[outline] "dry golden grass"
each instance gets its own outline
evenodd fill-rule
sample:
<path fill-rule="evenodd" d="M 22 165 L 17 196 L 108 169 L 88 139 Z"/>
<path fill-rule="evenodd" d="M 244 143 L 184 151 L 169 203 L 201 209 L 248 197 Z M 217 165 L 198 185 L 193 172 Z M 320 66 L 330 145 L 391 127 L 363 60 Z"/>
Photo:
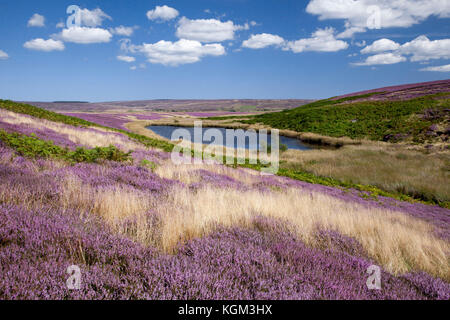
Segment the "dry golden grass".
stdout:
<path fill-rule="evenodd" d="M 176 165 L 171 162 L 173 161 L 166 161 L 157 167 L 154 172 L 163 178 L 180 181 L 187 184 L 195 183 L 201 181 L 201 174 L 197 170 L 205 170 L 222 175 L 226 175 L 247 185 L 250 185 L 258 181 L 260 173 L 258 171 L 242 168 L 233 169 L 233 168 L 218 164 L 203 164 L 181 165 Z"/>
<path fill-rule="evenodd" d="M 0 110 L 0 116 L 2 117 L 2 121 L 13 124 L 26 125 L 33 128 L 42 129 L 46 128 L 67 136 L 68 139 L 75 143 L 89 147 L 106 147 L 110 145 L 119 145 L 127 151 L 132 150 L 142 149 L 142 145 L 139 144 L 132 141 L 126 137 L 118 135 L 113 132 L 103 128 L 92 128 L 89 130 L 81 130 L 72 126 L 60 123 L 30 117 L 16 113 L 4 110 Z"/>
<path fill-rule="evenodd" d="M 308 171 L 320 176 L 331 177 L 339 180 L 368 185 L 373 185 L 390 192 L 398 192 L 443 201 L 450 201 L 450 152 L 444 152 L 428 154 L 413 150 L 409 150 L 406 146 L 398 145 L 390 145 L 386 143 L 374 143 L 357 146 L 346 146 L 337 150 L 313 150 L 305 152 L 301 152 L 294 150 L 289 150 L 281 155 L 281 160 L 286 162 L 280 165 L 285 168 Z"/>
<path fill-rule="evenodd" d="M 449 277 L 448 253 L 449 247 L 447 243 L 432 236 L 430 227 L 425 223 L 408 217 L 403 214 L 379 209 L 367 209 L 359 205 L 347 203 L 321 194 L 308 195 L 293 189 L 285 192 L 267 194 L 256 191 L 221 190 L 206 188 L 194 194 L 186 190 L 177 190 L 173 193 L 168 205 L 164 205 L 159 211 L 163 217 L 162 236 L 162 247 L 168 251 L 172 250 L 179 241 L 201 236 L 210 232 L 214 225 L 251 227 L 254 216 L 260 215 L 289 222 L 298 237 L 313 246 L 314 233 L 318 225 L 355 238 L 361 243 L 371 257 L 393 272 L 407 272 L 411 266 L 443 277 Z"/>
<path fill-rule="evenodd" d="M 167 199 L 151 199 L 124 189 L 93 190 L 88 186 L 84 186 L 72 178 L 68 178 L 61 206 L 68 207 L 76 206 L 79 210 L 101 216 L 118 232 L 126 234 L 146 244 L 152 244 L 167 252 L 173 252 L 179 243 L 195 238 L 204 236 L 213 231 L 217 225 L 252 228 L 255 217 L 260 215 L 288 222 L 295 234 L 308 244 L 315 245 L 314 234 L 318 227 L 334 230 L 358 240 L 370 256 L 388 270 L 395 273 L 401 273 L 413 270 L 421 270 L 448 280 L 450 276 L 448 258 L 449 244 L 433 235 L 431 225 L 401 213 L 378 209 L 368 209 L 358 204 L 350 203 L 317 193 L 311 195 L 292 188 L 284 192 L 262 193 L 258 191 L 242 191 L 226 189 L 205 188 L 195 192 L 182 188 L 174 189 Z M 157 225 L 149 224 L 149 212 L 156 212 L 159 221 Z M 131 225 L 125 222 L 134 221 Z M 167 169 L 163 174 L 169 174 Z M 178 175 L 174 172 L 172 178 Z"/>
<path fill-rule="evenodd" d="M 67 176 L 64 182 L 64 190 L 60 196 L 60 206 L 61 210 L 74 209 L 82 213 L 98 215 L 114 229 L 118 233 L 131 236 L 136 240 L 142 243 L 149 244 L 153 243 L 152 238 L 156 233 L 148 223 L 147 217 L 151 208 L 156 207 L 154 203 L 155 199 L 138 192 L 135 189 L 129 190 L 123 187 L 116 187 L 101 189 L 95 189 L 83 184 L 79 179 L 73 176 Z"/>

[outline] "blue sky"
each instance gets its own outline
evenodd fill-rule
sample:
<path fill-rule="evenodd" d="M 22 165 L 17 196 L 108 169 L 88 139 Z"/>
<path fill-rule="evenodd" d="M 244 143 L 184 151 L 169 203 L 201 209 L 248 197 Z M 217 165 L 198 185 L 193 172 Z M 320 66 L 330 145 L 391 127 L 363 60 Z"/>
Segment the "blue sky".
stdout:
<path fill-rule="evenodd" d="M 0 0 L 0 99 L 36 101 L 70 100 L 99 101 L 157 99 L 280 98 L 323 98 L 351 92 L 398 84 L 447 79 L 450 72 L 450 0 L 400 0 L 394 3 L 387 0 L 314 0 L 308 1 L 264 0 L 121 1 L 56 1 Z M 75 24 L 67 25 L 67 7 L 76 4 L 80 9 Z"/>

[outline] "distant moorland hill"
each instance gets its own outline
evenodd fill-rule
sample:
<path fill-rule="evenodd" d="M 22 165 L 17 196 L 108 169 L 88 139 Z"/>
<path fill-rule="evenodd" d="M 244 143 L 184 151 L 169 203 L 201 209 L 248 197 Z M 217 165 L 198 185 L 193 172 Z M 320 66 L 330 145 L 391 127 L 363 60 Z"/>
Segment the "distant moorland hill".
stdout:
<path fill-rule="evenodd" d="M 272 111 L 295 108 L 302 105 L 312 102 L 314 100 L 302 99 L 266 100 L 260 99 L 243 99 L 221 100 L 179 100 L 162 99 L 158 100 L 126 101 L 90 103 L 72 101 L 44 102 L 25 102 L 27 103 L 42 108 L 53 111 L 60 111 L 64 112 L 71 111 L 96 112 L 115 111 L 160 111 L 167 112 L 174 111 L 178 112 L 199 111 L 257 112 L 260 111 Z"/>

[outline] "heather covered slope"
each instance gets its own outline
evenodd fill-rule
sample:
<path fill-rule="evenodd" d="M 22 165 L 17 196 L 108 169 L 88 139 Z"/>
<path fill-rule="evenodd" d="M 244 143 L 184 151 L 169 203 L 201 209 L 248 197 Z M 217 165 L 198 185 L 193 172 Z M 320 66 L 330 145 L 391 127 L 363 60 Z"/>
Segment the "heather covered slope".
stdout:
<path fill-rule="evenodd" d="M 319 299 L 450 299 L 448 255 L 450 227 L 449 210 L 441 207 L 364 195 L 355 190 L 313 184 L 276 176 L 260 176 L 256 171 L 213 164 L 174 166 L 169 153 L 153 148 L 159 145 L 143 137 L 20 105 L 5 103 L 0 113 L 0 266 L 3 277 L 0 281 L 0 299 Z M 73 292 L 66 288 L 67 266 L 78 265 L 82 272 L 82 290 Z M 373 264 L 382 266 L 382 290 L 367 289 L 367 267 Z M 91 158 L 92 149 L 115 147 L 114 152 L 98 152 Z M 69 153 L 78 151 L 77 156 L 66 158 Z"/>
<path fill-rule="evenodd" d="M 368 290 L 364 283 L 365 271 L 371 263 L 369 259 L 354 257 L 342 251 L 341 247 L 357 251 L 352 240 L 336 234 L 323 234 L 323 243 L 330 249 L 322 250 L 308 247 L 282 231 L 259 232 L 240 229 L 218 230 L 210 236 L 192 241 L 182 246 L 176 255 L 165 255 L 114 234 L 104 225 L 95 221 L 80 221 L 77 214 L 63 214 L 47 211 L 31 212 L 19 207 L 1 205 L 0 209 L 2 244 L 0 255 L 3 276 L 0 280 L 0 299 L 201 299 L 436 299 L 449 299 L 449 285 L 425 274 L 409 274 L 397 278 L 383 271 L 384 287 L 382 291 Z M 83 277 L 81 290 L 68 290 L 65 286 L 67 265 L 80 265 Z M 76 241 L 77 248 L 69 246 Z M 270 230 L 271 226 L 260 226 Z"/>
<path fill-rule="evenodd" d="M 258 123 L 268 125 L 274 128 L 287 129 L 299 132 L 310 132 L 333 137 L 367 138 L 371 140 L 396 142 L 401 141 L 411 141 L 417 143 L 447 142 L 450 134 L 450 80 L 444 81 L 379 89 L 315 102 L 298 108 L 277 113 L 271 113 L 255 116 L 244 122 L 253 124 Z"/>
<path fill-rule="evenodd" d="M 248 226 L 238 224 L 210 229 L 209 235 L 198 236 L 184 232 L 187 242 L 178 242 L 179 247 L 174 254 L 166 254 L 160 247 L 165 228 L 172 226 L 173 221 L 161 207 L 141 207 L 143 198 L 164 204 L 180 192 L 191 192 L 174 180 L 164 180 L 143 168 L 116 163 L 64 166 L 45 160 L 35 161 L 13 156 L 10 150 L 2 148 L 1 152 L 0 235 L 1 239 L 0 256 L 3 277 L 0 283 L 0 294 L 3 299 L 225 299 L 449 299 L 450 287 L 446 282 L 421 272 L 400 272 L 401 276 L 394 276 L 391 272 L 383 271 L 383 289 L 379 291 L 368 290 L 365 284 L 367 267 L 377 262 L 368 256 L 365 249 L 355 239 L 331 230 L 318 229 L 306 243 L 294 233 L 289 225 L 256 215 Z M 69 291 L 65 286 L 66 268 L 73 264 L 80 266 L 83 276 L 82 291 Z M 225 178 L 218 176 L 196 185 L 192 198 L 216 181 Z M 184 214 L 187 219 L 192 214 L 181 209 L 175 214 Z M 429 208 L 417 206 L 425 217 Z M 446 212 L 439 209 L 435 214 L 444 218 Z M 239 186 L 228 185 L 223 192 Z M 305 185 L 309 198 L 312 191 Z M 264 184 L 269 186 L 274 183 L 269 181 Z M 310 209 L 301 205 L 306 212 Z"/>
<path fill-rule="evenodd" d="M 361 96 L 376 93 L 378 94 L 368 97 L 359 99 L 354 101 L 371 100 L 375 101 L 386 100 L 408 100 L 414 98 L 420 97 L 425 95 L 429 95 L 446 92 L 449 92 L 450 80 L 438 80 L 440 81 L 435 81 L 420 83 L 409 84 L 394 86 L 385 87 L 376 89 L 369 90 L 348 94 L 343 95 L 333 98 L 333 100 L 339 100 L 339 99 L 357 96 Z"/>

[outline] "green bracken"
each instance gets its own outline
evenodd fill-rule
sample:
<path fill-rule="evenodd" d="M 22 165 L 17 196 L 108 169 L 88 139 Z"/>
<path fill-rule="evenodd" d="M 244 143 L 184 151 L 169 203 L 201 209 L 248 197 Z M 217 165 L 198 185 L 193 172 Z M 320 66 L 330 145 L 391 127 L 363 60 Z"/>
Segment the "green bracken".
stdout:
<path fill-rule="evenodd" d="M 335 100 L 322 100 L 294 109 L 276 113 L 270 113 L 254 116 L 248 120 L 242 120 L 243 123 L 252 124 L 261 123 L 279 129 L 286 129 L 301 132 L 310 132 L 333 137 L 365 138 L 380 141 L 391 135 L 404 135 L 412 138 L 414 142 L 425 142 L 424 132 L 433 124 L 439 121 L 426 119 L 413 115 L 418 115 L 426 110 L 431 109 L 439 110 L 448 109 L 450 104 L 449 99 L 434 99 L 449 93 L 443 94 L 431 95 L 404 101 L 376 101 L 350 102 L 356 99 L 364 98 L 366 96 L 358 96 Z"/>
<path fill-rule="evenodd" d="M 98 147 L 91 149 L 82 148 L 82 147 L 77 148 L 73 151 L 67 148 L 63 148 L 53 143 L 53 142 L 40 139 L 33 134 L 29 136 L 17 133 L 8 133 L 4 130 L 0 128 L 0 140 L 7 145 L 15 150 L 19 154 L 26 157 L 34 158 L 38 157 L 43 158 L 52 158 L 64 160 L 73 163 L 87 162 L 89 163 L 98 162 L 102 160 L 107 160 L 120 162 L 127 161 L 132 161 L 131 156 L 131 152 L 125 153 L 114 146 L 104 147 Z"/>

